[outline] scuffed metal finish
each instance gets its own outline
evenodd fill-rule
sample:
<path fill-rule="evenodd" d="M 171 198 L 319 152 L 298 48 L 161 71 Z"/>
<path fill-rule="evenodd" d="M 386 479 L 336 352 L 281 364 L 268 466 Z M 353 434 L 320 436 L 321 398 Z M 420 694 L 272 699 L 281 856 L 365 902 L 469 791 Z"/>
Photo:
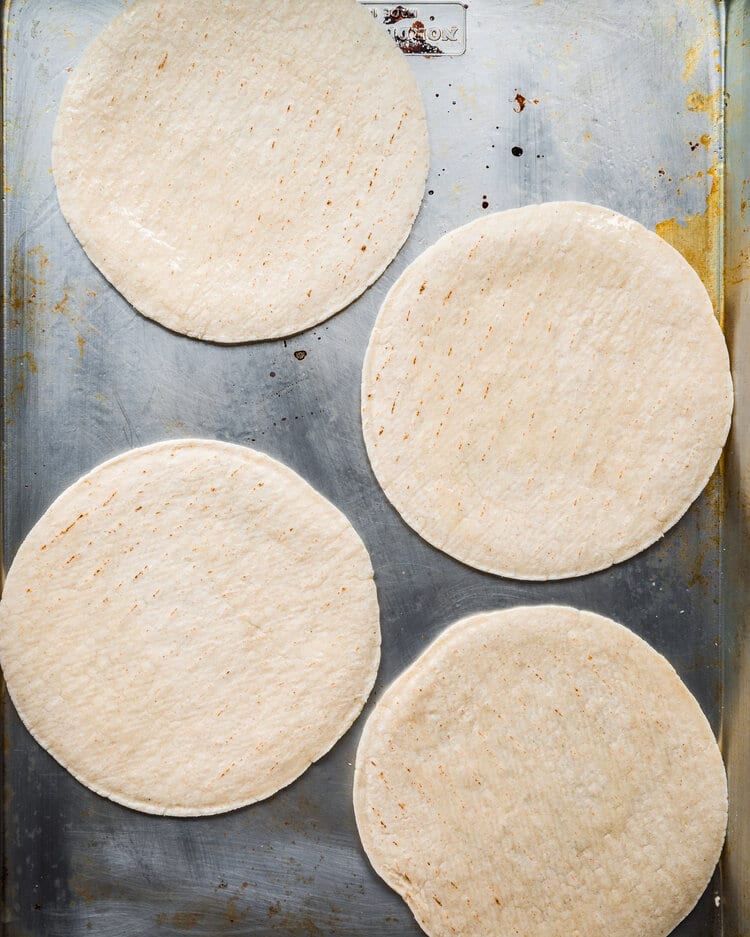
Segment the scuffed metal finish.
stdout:
<path fill-rule="evenodd" d="M 359 369 L 372 325 L 385 293 L 408 263 L 446 231 L 487 212 L 548 199 L 573 198 L 602 203 L 659 229 L 694 257 L 709 258 L 702 272 L 720 306 L 719 271 L 722 84 L 720 5 L 704 0 L 599 0 L 469 0 L 465 54 L 410 57 L 427 105 L 433 157 L 424 204 L 412 235 L 395 262 L 361 299 L 326 324 L 289 340 L 222 348 L 182 338 L 139 316 L 91 265 L 60 215 L 50 171 L 51 132 L 65 78 L 89 41 L 121 7 L 119 0 L 11 0 L 5 11 L 4 469 L 3 544 L 7 562 L 50 501 L 80 474 L 123 449 L 169 437 L 201 435 L 255 446 L 287 462 L 347 513 L 372 553 L 382 609 L 383 663 L 370 707 L 391 679 L 449 622 L 477 610 L 523 603 L 564 602 L 610 615 L 642 635 L 671 660 L 726 741 L 734 803 L 730 836 L 747 858 L 747 814 L 739 793 L 748 787 L 747 672 L 737 577 L 747 576 L 747 434 L 738 427 L 727 458 L 728 488 L 719 474 L 681 522 L 646 553 L 603 573 L 559 583 L 520 583 L 475 572 L 433 550 L 401 522 L 376 485 L 366 459 L 359 423 Z M 4 709 L 4 933 L 10 937 L 118 937 L 134 935 L 417 937 L 419 930 L 405 905 L 373 874 L 358 844 L 351 806 L 352 763 L 362 721 L 301 779 L 269 801 L 222 816 L 191 820 L 147 817 L 112 804 L 83 788 L 31 740 L 6 698 Z M 735 290 L 727 315 L 738 380 L 737 419 L 748 424 L 746 295 Z M 677 934 L 698 937 L 722 934 L 718 876 Z M 746 863 L 726 866 L 734 908 L 727 911 L 726 937 L 749 932 L 736 909 L 747 906 Z M 738 225 L 743 189 L 730 182 L 730 224 Z M 744 51 L 736 41 L 727 66 L 739 71 Z M 722 690 L 722 649 L 730 655 L 726 695 Z M 739 1 L 729 8 L 738 29 L 746 11 Z"/>
<path fill-rule="evenodd" d="M 733 366 L 735 386 L 735 419 L 725 455 L 725 486 L 726 508 L 723 535 L 723 578 L 722 605 L 725 639 L 725 684 L 722 733 L 723 750 L 727 767 L 730 801 L 728 841 L 723 862 L 724 918 L 726 937 L 750 934 L 750 660 L 750 460 L 750 270 L 750 215 L 746 212 L 750 186 L 750 114 L 746 111 L 750 90 L 750 4 L 745 0 L 730 3 L 727 16 L 726 57 L 727 80 L 726 137 L 726 221 L 725 260 L 726 332 Z"/>

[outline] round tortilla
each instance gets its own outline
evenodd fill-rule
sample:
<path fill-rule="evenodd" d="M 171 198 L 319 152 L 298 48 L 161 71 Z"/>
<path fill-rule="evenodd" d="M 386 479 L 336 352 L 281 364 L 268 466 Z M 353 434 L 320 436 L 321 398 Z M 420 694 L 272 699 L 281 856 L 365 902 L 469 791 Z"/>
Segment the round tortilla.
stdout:
<path fill-rule="evenodd" d="M 218 442 L 182 439 L 137 449 L 102 464 L 65 491 L 36 524 L 20 548 L 8 576 L 0 609 L 0 659 L 12 700 L 31 734 L 73 775 L 96 792 L 137 810 L 183 816 L 218 813 L 263 799 L 290 783 L 333 746 L 360 712 L 374 682 L 379 659 L 379 612 L 371 564 L 364 546 L 345 517 L 289 468 L 254 450 Z"/>
<path fill-rule="evenodd" d="M 454 624 L 389 688 L 366 723 L 356 758 L 354 793 L 356 820 L 365 850 L 378 874 L 406 900 L 421 927 L 432 937 L 505 937 L 532 934 L 536 937 L 665 937 L 693 907 L 709 880 L 722 848 L 727 816 L 727 787 L 721 756 L 706 718 L 669 663 L 636 635 L 607 618 L 565 607 L 542 606 L 479 614 Z"/>
<path fill-rule="evenodd" d="M 732 388 L 726 344 L 701 280 L 677 251 L 638 223 L 607 209 L 581 203 L 559 201 L 486 216 L 443 237 L 408 268 L 389 292 L 376 323 L 364 363 L 362 401 L 364 435 L 373 470 L 390 501 L 409 525 L 434 546 L 477 569 L 524 579 L 563 578 L 591 572 L 628 558 L 651 544 L 679 519 L 707 483 L 727 437 L 732 407 Z"/>
<path fill-rule="evenodd" d="M 422 200 L 428 164 L 428 144 L 423 103 L 406 59 L 385 32 L 356 0 L 137 0 L 93 42 L 66 85 L 54 133 L 53 166 L 61 210 L 93 263 L 140 312 L 173 330 L 203 339 L 229 343 L 288 335 L 321 322 L 353 301 L 382 273 L 407 238 Z"/>

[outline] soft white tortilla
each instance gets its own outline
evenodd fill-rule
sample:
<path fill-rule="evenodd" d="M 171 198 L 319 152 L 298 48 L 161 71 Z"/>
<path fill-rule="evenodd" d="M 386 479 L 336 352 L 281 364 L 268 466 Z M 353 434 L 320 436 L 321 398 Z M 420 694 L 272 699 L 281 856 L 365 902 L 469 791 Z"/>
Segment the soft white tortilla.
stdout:
<path fill-rule="evenodd" d="M 217 442 L 184 439 L 133 450 L 98 467 L 62 493 L 31 531 L 13 561 L 0 606 L 0 658 L 10 695 L 28 729 L 55 758 L 89 788 L 124 805 L 151 813 L 194 815 L 224 811 L 265 798 L 291 782 L 335 743 L 356 718 L 373 684 L 379 660 L 379 612 L 369 555 L 346 518 L 289 468 L 254 450 Z"/>
<path fill-rule="evenodd" d="M 475 615 L 452 626 L 389 688 L 366 723 L 356 758 L 354 793 L 356 820 L 365 850 L 378 874 L 407 901 L 421 927 L 432 937 L 634 937 L 665 937 L 693 907 L 711 877 L 722 847 L 727 817 L 726 780 L 719 750 L 700 707 L 666 660 L 630 631 L 606 618 L 564 607 L 541 606 Z"/>
<path fill-rule="evenodd" d="M 727 436 L 732 408 L 732 387 L 726 346 L 707 294 L 696 273 L 672 247 L 639 224 L 605 208 L 571 202 L 537 205 L 484 217 L 443 237 L 404 272 L 385 299 L 366 354 L 362 386 L 363 427 L 369 458 L 384 492 L 408 524 L 433 545 L 470 565 L 494 573 L 529 579 L 563 578 L 602 569 L 647 548 L 681 517 L 708 481 Z"/>
<path fill-rule="evenodd" d="M 172 329 L 199 338 L 228 343 L 286 335 L 319 323 L 351 302 L 381 274 L 406 239 L 421 203 L 429 159 L 424 107 L 406 58 L 364 7 L 352 0 L 137 0 L 94 41 L 67 83 L 54 133 L 53 168 L 62 212 L 93 262 L 139 311 Z"/>

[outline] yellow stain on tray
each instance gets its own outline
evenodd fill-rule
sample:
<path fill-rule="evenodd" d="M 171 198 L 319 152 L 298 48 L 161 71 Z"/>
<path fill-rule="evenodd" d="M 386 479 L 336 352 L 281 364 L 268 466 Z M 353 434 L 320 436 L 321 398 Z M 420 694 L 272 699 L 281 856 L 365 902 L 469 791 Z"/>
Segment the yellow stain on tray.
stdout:
<path fill-rule="evenodd" d="M 704 38 L 700 36 L 693 46 L 689 47 L 685 54 L 685 63 L 682 75 L 682 81 L 688 81 L 694 73 L 700 59 L 704 44 Z"/>
<path fill-rule="evenodd" d="M 678 250 L 698 273 L 710 297 L 720 323 L 723 328 L 723 312 L 719 307 L 718 278 L 718 259 L 719 241 L 718 237 L 722 208 L 722 198 L 718 160 L 715 155 L 713 165 L 706 171 L 712 178 L 711 188 L 706 197 L 706 208 L 704 212 L 686 216 L 682 223 L 673 217 L 658 223 L 655 227 L 656 233 Z"/>
<path fill-rule="evenodd" d="M 721 108 L 721 88 L 717 88 L 715 92 L 711 94 L 707 94 L 701 91 L 696 91 L 692 92 L 687 96 L 686 105 L 688 110 L 695 113 L 704 113 L 708 115 L 713 125 L 719 120 Z"/>
<path fill-rule="evenodd" d="M 79 350 L 79 356 L 82 358 L 84 355 L 86 340 L 82 335 L 77 335 L 77 342 Z"/>

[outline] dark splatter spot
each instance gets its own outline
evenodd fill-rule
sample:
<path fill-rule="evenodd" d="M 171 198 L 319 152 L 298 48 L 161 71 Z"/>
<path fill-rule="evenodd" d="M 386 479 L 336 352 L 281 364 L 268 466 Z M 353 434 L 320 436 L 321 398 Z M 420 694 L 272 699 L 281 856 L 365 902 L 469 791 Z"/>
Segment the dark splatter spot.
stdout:
<path fill-rule="evenodd" d="M 434 195 L 434 190 L 430 189 L 429 191 L 428 189 L 428 195 Z"/>
<path fill-rule="evenodd" d="M 416 11 L 407 8 L 401 5 L 400 4 L 386 13 L 383 22 L 387 25 L 391 25 L 406 19 L 416 19 Z"/>
<path fill-rule="evenodd" d="M 523 149 L 519 146 L 513 146 L 511 149 L 512 156 L 519 157 L 523 155 Z"/>
<path fill-rule="evenodd" d="M 304 350 L 298 350 L 294 352 L 294 357 L 299 361 L 303 361 L 308 353 Z"/>
<path fill-rule="evenodd" d="M 275 378 L 276 377 L 276 373 L 275 371 L 271 371 L 269 374 L 269 375 L 271 378 Z"/>
<path fill-rule="evenodd" d="M 487 209 L 489 207 L 489 203 L 486 196 L 483 196 L 482 207 L 483 209 Z"/>
<path fill-rule="evenodd" d="M 514 100 L 515 102 L 513 109 L 517 114 L 523 111 L 526 105 L 526 98 L 520 92 L 516 93 Z"/>
<path fill-rule="evenodd" d="M 442 54 L 442 49 L 427 41 L 426 34 L 426 26 L 420 21 L 415 19 L 408 29 L 398 31 L 394 34 L 394 38 L 397 44 L 402 51 L 409 54 L 417 54 L 438 55 Z M 390 11 L 392 15 L 396 11 Z"/>

